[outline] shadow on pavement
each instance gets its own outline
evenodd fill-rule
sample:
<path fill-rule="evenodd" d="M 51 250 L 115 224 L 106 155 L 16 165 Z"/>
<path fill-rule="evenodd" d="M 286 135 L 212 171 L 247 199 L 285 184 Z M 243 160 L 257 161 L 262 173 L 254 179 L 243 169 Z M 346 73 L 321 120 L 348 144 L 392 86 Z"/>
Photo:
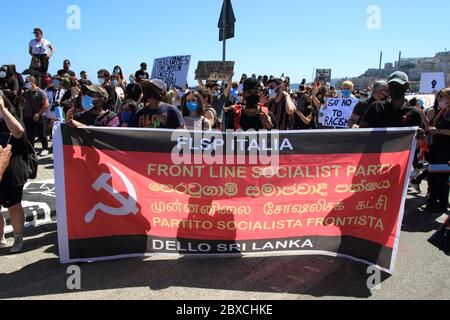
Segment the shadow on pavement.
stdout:
<path fill-rule="evenodd" d="M 61 265 L 56 255 L 57 245 L 56 223 L 31 230 L 25 235 L 28 237 L 46 233 L 43 237 L 26 240 L 25 254 L 32 254 L 34 250 L 49 246 L 44 252 L 55 254 L 55 258 L 50 258 L 32 263 L 19 270 L 9 273 L 0 273 L 0 299 L 82 292 L 90 292 L 128 288 L 148 288 L 153 291 L 174 287 L 268 293 L 285 293 L 321 297 L 330 296 L 366 298 L 372 294 L 365 284 L 368 277 L 366 265 L 350 261 L 346 259 L 320 256 L 300 256 L 222 259 L 218 258 L 181 258 L 177 260 L 156 260 L 130 259 L 84 264 L 80 264 L 82 289 L 78 291 L 67 290 L 66 283 L 69 276 L 66 272 L 67 266 Z M 1 249 L 0 260 L 6 261 L 7 249 Z M 391 275 L 383 274 L 382 281 L 388 279 Z M 209 299 L 215 296 L 204 296 Z"/>

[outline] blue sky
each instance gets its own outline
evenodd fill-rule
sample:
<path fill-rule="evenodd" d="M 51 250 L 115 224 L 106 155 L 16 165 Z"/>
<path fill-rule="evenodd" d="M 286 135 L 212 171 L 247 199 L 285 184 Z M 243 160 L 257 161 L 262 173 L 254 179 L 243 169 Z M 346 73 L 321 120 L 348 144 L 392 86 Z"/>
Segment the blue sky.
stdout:
<path fill-rule="evenodd" d="M 369 67 L 378 68 L 380 50 L 384 53 L 383 62 L 393 62 L 401 49 L 403 57 L 433 56 L 436 52 L 450 49 L 449 22 L 450 2 L 446 0 L 378 0 L 314 1 L 292 0 L 275 1 L 265 0 L 232 0 L 237 21 L 235 38 L 227 41 L 227 60 L 236 61 L 235 79 L 239 78 L 242 72 L 280 76 L 282 72 L 290 76 L 293 82 L 300 82 L 302 78 L 311 79 L 314 68 L 332 68 L 332 77 L 359 76 Z M 222 60 L 222 44 L 218 40 L 217 26 L 222 0 L 165 1 L 147 0 L 68 0 L 13 1 L 1 0 L 0 36 L 1 42 L 0 63 L 16 63 L 19 71 L 26 69 L 30 60 L 27 50 L 28 42 L 34 37 L 31 33 L 34 27 L 39 26 L 44 30 L 44 37 L 51 41 L 57 50 L 51 62 L 50 72 L 54 73 L 62 67 L 62 62 L 66 57 L 72 61 L 72 69 L 77 72 L 87 69 L 91 79 L 95 78 L 97 69 L 104 68 L 111 70 L 115 64 L 121 65 L 127 75 L 139 69 L 140 62 L 146 61 L 151 69 L 154 59 L 159 57 L 191 54 L 192 58 L 188 79 L 190 85 L 195 85 L 194 70 L 199 60 Z M 68 30 L 66 23 L 70 15 L 66 12 L 69 5 L 77 5 L 81 10 L 81 30 Z M 381 30 L 371 30 L 367 28 L 368 13 L 367 8 L 371 5 L 377 5 L 381 11 Z"/>

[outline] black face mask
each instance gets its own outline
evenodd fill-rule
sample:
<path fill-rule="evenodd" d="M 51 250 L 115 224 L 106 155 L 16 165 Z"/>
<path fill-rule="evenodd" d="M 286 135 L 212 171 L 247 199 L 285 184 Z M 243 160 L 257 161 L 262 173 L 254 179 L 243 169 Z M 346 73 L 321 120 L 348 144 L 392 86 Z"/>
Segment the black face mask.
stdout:
<path fill-rule="evenodd" d="M 395 85 L 389 87 L 389 93 L 390 97 L 394 100 L 399 100 L 403 98 L 404 98 L 407 88 L 406 86 Z"/>
<path fill-rule="evenodd" d="M 250 109 L 254 109 L 258 107 L 258 106 L 260 99 L 259 95 L 251 95 L 247 97 L 246 98 L 246 107 Z"/>

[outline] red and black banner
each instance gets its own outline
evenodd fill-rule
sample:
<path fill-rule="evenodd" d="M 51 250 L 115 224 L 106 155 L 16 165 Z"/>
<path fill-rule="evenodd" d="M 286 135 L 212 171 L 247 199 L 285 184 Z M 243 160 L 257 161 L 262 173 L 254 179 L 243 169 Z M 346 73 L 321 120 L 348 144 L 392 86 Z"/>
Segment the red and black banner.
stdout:
<path fill-rule="evenodd" d="M 215 133 L 205 134 L 182 131 L 95 128 L 75 129 L 62 125 L 55 135 L 55 161 L 60 262 L 67 263 L 159 254 L 195 255 L 304 254 L 323 254 L 348 257 L 369 264 L 375 264 L 389 272 L 393 272 L 399 238 L 415 132 L 415 128 L 376 130 L 323 130 L 295 132 L 249 133 Z"/>

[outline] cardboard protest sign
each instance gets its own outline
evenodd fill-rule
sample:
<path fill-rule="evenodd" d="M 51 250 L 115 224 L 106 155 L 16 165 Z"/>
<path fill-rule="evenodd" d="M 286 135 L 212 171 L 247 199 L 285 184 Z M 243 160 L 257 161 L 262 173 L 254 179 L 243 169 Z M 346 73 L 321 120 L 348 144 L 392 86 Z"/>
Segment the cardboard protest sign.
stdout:
<path fill-rule="evenodd" d="M 169 89 L 175 87 L 185 87 L 187 80 L 191 56 L 177 56 L 167 57 L 155 59 L 151 76 L 151 78 L 156 78 L 164 81 Z"/>
<path fill-rule="evenodd" d="M 420 90 L 421 93 L 431 93 L 438 92 L 446 87 L 445 75 L 442 71 L 437 73 L 422 73 L 421 77 Z"/>
<path fill-rule="evenodd" d="M 331 69 L 316 69 L 316 81 L 329 82 L 331 81 Z"/>
<path fill-rule="evenodd" d="M 348 128 L 348 122 L 352 114 L 355 107 L 359 101 L 359 100 L 351 98 L 326 98 L 325 103 L 320 110 L 318 119 L 320 124 L 327 127 L 331 127 Z"/>
<path fill-rule="evenodd" d="M 55 170 L 59 251 L 62 264 L 152 255 L 179 255 L 231 257 L 238 255 L 322 254 L 346 257 L 371 265 L 375 264 L 387 272 L 393 272 L 398 248 L 410 168 L 413 160 L 415 128 L 343 130 L 325 130 L 247 133 L 241 132 L 200 134 L 186 131 L 122 128 L 89 128 L 75 129 L 63 124 L 55 134 Z M 267 164 L 267 154 L 276 157 L 277 166 Z"/>
<path fill-rule="evenodd" d="M 229 61 L 199 61 L 196 71 L 196 80 L 224 81 L 228 80 L 233 76 L 235 62 Z"/>

